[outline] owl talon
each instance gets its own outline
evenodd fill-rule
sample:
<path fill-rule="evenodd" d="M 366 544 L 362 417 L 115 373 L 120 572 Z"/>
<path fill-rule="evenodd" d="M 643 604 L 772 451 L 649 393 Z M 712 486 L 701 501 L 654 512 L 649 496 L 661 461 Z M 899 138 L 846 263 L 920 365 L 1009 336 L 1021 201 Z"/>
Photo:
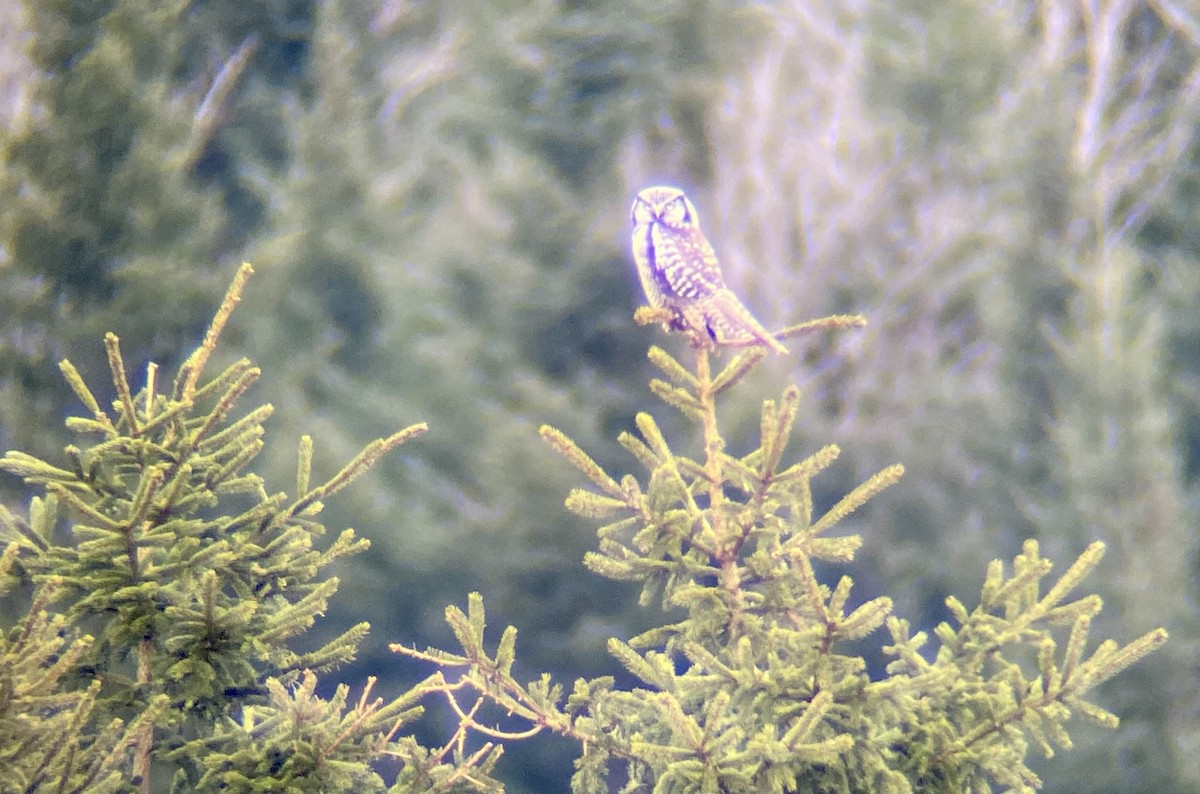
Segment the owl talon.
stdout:
<path fill-rule="evenodd" d="M 640 325 L 651 325 L 657 323 L 662 324 L 664 330 L 668 330 L 681 321 L 677 311 L 664 307 L 642 306 L 635 311 L 634 318 L 635 322 Z"/>

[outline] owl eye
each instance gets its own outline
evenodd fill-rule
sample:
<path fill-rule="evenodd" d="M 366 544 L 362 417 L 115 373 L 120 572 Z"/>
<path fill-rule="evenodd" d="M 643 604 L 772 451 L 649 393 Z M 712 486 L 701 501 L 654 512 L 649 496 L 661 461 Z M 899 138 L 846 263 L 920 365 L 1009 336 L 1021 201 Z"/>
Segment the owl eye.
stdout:
<path fill-rule="evenodd" d="M 677 215 L 679 220 L 684 223 L 690 223 L 693 221 L 688 204 L 684 198 L 681 196 L 672 200 L 671 205 L 673 215 Z"/>
<path fill-rule="evenodd" d="M 634 226 L 649 223 L 655 219 L 653 209 L 649 204 L 639 197 L 636 197 L 631 212 L 631 219 Z"/>

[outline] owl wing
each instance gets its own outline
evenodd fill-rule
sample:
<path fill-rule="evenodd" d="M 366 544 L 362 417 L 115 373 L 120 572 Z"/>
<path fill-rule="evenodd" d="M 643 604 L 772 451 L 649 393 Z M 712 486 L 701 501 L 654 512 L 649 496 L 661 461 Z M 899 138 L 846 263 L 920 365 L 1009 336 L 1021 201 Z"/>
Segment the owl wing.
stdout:
<path fill-rule="evenodd" d="M 721 345 L 739 347 L 762 344 L 779 354 L 786 354 L 787 350 L 774 336 L 761 325 L 730 290 L 721 288 L 708 299 L 698 304 L 690 310 L 684 310 L 685 317 L 693 328 L 703 328 L 714 342 Z"/>
<path fill-rule="evenodd" d="M 661 224 L 655 224 L 652 231 L 652 241 L 654 248 L 654 260 L 657 266 L 656 276 L 662 294 L 689 300 L 706 298 L 725 287 L 716 254 L 699 227 L 672 228 Z"/>
<path fill-rule="evenodd" d="M 664 301 L 660 279 L 655 273 L 654 258 L 653 228 L 652 224 L 638 224 L 634 229 L 632 236 L 632 250 L 639 278 L 648 303 L 652 307 L 660 308 L 664 306 Z"/>

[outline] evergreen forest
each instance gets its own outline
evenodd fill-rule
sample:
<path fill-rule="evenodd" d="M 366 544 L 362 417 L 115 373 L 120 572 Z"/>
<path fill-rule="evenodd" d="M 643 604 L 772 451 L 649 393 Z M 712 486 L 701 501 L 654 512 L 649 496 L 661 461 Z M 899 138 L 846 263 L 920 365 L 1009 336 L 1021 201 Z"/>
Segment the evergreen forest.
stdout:
<path fill-rule="evenodd" d="M 1200 792 L 1200 231 L 1200 67 L 1200 4 L 1186 0 L 860 0 L 607 0 L 378 0 L 4 0 L 0 11 L 0 794 L 15 791 L 991 792 Z M 790 351 L 693 349 L 647 310 L 629 248 L 629 204 L 642 187 L 679 185 L 697 206 L 730 286 Z"/>

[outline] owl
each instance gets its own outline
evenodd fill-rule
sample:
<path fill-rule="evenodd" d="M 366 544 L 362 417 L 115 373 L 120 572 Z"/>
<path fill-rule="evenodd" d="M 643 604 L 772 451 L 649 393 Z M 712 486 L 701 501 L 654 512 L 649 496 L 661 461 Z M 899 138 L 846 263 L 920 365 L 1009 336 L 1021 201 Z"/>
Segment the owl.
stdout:
<path fill-rule="evenodd" d="M 750 346 L 763 345 L 778 353 L 787 353 L 786 348 L 750 314 L 740 301 L 725 285 L 715 253 L 702 231 L 696 209 L 681 189 L 659 186 L 644 189 L 635 198 L 632 208 L 632 247 L 641 283 L 650 307 L 671 309 L 676 315 L 671 327 L 688 333 L 696 345 Z"/>

